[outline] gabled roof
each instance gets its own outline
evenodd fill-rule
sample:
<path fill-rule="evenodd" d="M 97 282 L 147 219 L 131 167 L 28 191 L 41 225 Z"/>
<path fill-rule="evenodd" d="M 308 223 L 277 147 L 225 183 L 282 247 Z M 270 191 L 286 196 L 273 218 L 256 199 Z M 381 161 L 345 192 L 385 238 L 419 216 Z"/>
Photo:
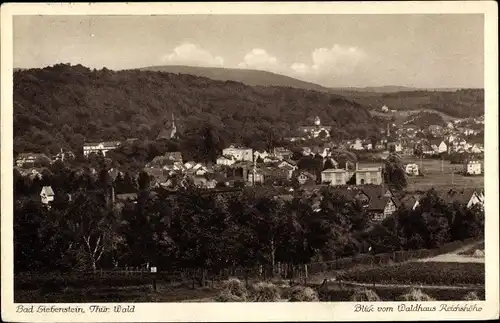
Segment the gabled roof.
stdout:
<path fill-rule="evenodd" d="M 44 186 L 42 189 L 42 194 L 43 192 L 48 196 L 53 196 L 55 195 L 53 190 L 51 186 Z"/>

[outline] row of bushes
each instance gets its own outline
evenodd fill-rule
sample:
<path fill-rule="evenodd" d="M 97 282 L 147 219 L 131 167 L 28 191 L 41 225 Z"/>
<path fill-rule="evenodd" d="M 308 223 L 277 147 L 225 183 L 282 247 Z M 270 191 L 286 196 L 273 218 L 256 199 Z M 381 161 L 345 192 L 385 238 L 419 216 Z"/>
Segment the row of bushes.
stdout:
<path fill-rule="evenodd" d="M 352 301 L 356 302 L 399 301 L 448 301 L 467 300 L 472 301 L 485 299 L 485 293 L 484 289 L 475 290 L 437 289 L 429 289 L 424 292 L 420 289 L 410 288 L 411 289 L 391 288 L 377 288 L 373 289 L 361 288 L 334 290 L 320 290 L 319 292 L 314 288 L 303 286 L 286 287 L 274 285 L 272 283 L 260 282 L 247 288 L 244 283 L 236 279 L 230 279 L 224 282 L 222 291 L 214 300 L 218 302 L 270 302 L 287 301 L 298 302 L 325 301 Z"/>

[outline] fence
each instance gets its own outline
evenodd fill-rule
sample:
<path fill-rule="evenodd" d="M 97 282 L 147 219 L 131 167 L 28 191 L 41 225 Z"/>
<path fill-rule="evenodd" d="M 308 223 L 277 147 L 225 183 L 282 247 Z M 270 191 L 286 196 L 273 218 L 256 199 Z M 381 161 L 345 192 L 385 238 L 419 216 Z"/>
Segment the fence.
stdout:
<path fill-rule="evenodd" d="M 262 265 L 251 267 L 234 267 L 217 270 L 201 269 L 184 269 L 159 271 L 158 273 L 151 273 L 146 267 L 131 267 L 117 268 L 113 270 L 101 270 L 85 272 L 86 275 L 91 275 L 97 278 L 104 279 L 110 276 L 127 276 L 137 278 L 151 279 L 154 278 L 159 281 L 168 282 L 183 282 L 190 281 L 194 289 L 195 283 L 205 284 L 226 279 L 230 277 L 235 277 L 244 280 L 255 278 L 266 280 L 277 277 L 284 279 L 297 280 L 307 280 L 308 276 L 324 272 L 340 270 L 346 270 L 358 266 L 363 266 L 384 265 L 403 262 L 414 259 L 418 259 L 432 257 L 451 252 L 471 243 L 478 241 L 477 238 L 469 238 L 469 239 L 451 242 L 435 249 L 426 249 L 399 251 L 372 255 L 368 254 L 361 254 L 350 257 L 340 258 L 332 261 L 302 264 L 277 263 L 274 268 L 270 265 Z"/>

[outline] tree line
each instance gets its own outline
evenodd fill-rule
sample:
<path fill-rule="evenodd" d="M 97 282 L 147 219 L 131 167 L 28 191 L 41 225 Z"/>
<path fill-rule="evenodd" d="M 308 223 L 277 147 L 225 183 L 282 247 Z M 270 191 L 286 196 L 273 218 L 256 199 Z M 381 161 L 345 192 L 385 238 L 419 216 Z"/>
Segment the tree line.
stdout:
<path fill-rule="evenodd" d="M 315 197 L 298 196 L 289 202 L 251 188 L 230 194 L 209 194 L 195 187 L 181 188 L 175 195 L 164 195 L 144 189 L 139 192 L 137 202 L 128 201 L 118 204 L 109 203 L 109 184 L 103 179 L 93 191 L 78 190 L 70 199 L 56 199 L 49 208 L 31 199 L 16 199 L 14 206 L 14 249 L 15 271 L 48 272 L 98 269 L 149 264 L 157 266 L 162 270 L 185 269 L 201 269 L 213 271 L 239 266 L 252 267 L 259 265 L 274 266 L 277 262 L 295 264 L 332 260 L 367 252 L 384 252 L 437 247 L 451 241 L 483 236 L 484 232 L 484 211 L 478 207 L 468 209 L 462 205 L 445 203 L 434 191 L 429 191 L 414 211 L 402 207 L 392 216 L 380 223 L 372 224 L 368 213 L 356 199 L 349 198 L 334 189 L 325 189 Z M 312 206 L 320 201 L 318 207 Z"/>

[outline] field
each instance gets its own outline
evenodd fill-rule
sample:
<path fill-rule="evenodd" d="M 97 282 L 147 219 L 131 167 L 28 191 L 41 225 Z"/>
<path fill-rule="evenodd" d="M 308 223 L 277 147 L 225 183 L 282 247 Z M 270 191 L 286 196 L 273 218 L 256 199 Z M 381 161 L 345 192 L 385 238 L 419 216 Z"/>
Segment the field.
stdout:
<path fill-rule="evenodd" d="M 484 285 L 485 281 L 485 265 L 480 263 L 441 262 L 408 262 L 391 266 L 366 268 L 357 268 L 347 271 L 336 278 L 345 281 L 350 281 L 364 283 L 391 284 L 427 285 L 446 286 L 461 286 Z"/>
<path fill-rule="evenodd" d="M 422 172 L 423 176 L 408 176 L 408 191 L 425 191 L 434 188 L 440 190 L 470 188 L 472 187 L 477 189 L 484 188 L 484 176 L 465 176 L 456 173 L 452 175 L 452 172 L 457 172 L 463 169 L 461 165 L 453 165 L 448 161 L 443 161 L 436 159 L 423 159 L 421 162 L 419 158 L 411 157 L 404 157 L 403 160 L 404 164 L 410 163 L 414 163 L 418 165 Z M 369 163 L 361 162 L 358 167 L 381 167 L 383 163 Z"/>
<path fill-rule="evenodd" d="M 402 110 L 398 110 L 394 112 L 389 112 L 385 113 L 378 109 L 379 110 L 370 110 L 370 114 L 374 116 L 385 118 L 394 118 L 394 123 L 397 125 L 401 125 L 408 120 L 413 116 L 421 112 L 427 112 L 439 114 L 443 119 L 444 122 L 448 122 L 460 119 L 455 117 L 448 115 L 440 111 L 429 109 Z"/>

